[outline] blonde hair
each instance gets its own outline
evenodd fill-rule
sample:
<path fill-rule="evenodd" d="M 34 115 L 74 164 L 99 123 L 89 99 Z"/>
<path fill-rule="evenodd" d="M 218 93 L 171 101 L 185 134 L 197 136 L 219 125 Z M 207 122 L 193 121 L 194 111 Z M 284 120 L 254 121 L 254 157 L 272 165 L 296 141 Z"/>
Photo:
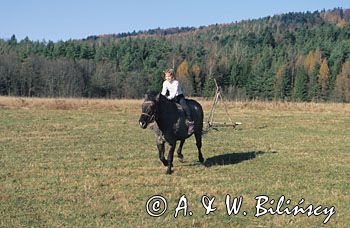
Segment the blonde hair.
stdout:
<path fill-rule="evenodd" d="M 174 75 L 174 69 L 173 68 L 170 68 L 166 69 L 164 72 L 163 70 L 164 74 L 170 73 L 173 77 Z"/>

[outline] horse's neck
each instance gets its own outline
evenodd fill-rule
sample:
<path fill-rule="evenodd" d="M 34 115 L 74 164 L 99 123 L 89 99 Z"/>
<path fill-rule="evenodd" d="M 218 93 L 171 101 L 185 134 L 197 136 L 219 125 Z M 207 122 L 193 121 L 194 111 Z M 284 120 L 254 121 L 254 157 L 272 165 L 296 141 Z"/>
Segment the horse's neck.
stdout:
<path fill-rule="evenodd" d="M 166 100 L 168 99 L 164 97 L 158 101 L 157 104 L 157 112 L 156 121 L 158 125 L 161 130 L 166 127 L 166 125 L 173 116 L 176 115 L 176 109 L 177 111 L 176 105 L 172 103 L 173 102 Z"/>

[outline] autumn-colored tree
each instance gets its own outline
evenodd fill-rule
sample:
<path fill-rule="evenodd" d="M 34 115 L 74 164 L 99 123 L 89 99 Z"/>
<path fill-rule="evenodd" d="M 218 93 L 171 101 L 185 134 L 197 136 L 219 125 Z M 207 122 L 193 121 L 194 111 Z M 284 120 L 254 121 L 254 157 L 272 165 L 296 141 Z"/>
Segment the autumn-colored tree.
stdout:
<path fill-rule="evenodd" d="M 203 88 L 202 82 L 203 84 L 201 76 L 201 69 L 199 65 L 198 64 L 194 64 L 192 67 L 192 73 L 194 77 L 194 84 L 195 84 L 194 88 L 196 95 L 200 95 L 201 94 L 202 86 Z"/>
<path fill-rule="evenodd" d="M 325 59 L 324 59 L 321 64 L 320 69 L 318 81 L 320 86 L 321 92 L 321 96 L 324 100 L 326 98 L 329 81 L 329 77 L 330 73 L 327 60 Z"/>
<path fill-rule="evenodd" d="M 322 16 L 324 20 L 328 22 L 335 23 L 336 23 L 341 20 L 341 18 L 340 11 L 332 11 L 328 12 L 325 12 L 321 14 L 321 18 Z"/>
<path fill-rule="evenodd" d="M 176 71 L 176 77 L 179 81 L 186 95 L 194 95 L 193 82 L 190 77 L 189 70 L 189 65 L 187 60 L 184 60 L 178 67 Z"/>
<path fill-rule="evenodd" d="M 176 78 L 179 80 L 183 80 L 181 79 L 185 78 L 189 76 L 189 65 L 187 61 L 188 60 L 184 60 L 178 67 L 176 71 Z"/>
<path fill-rule="evenodd" d="M 347 24 L 347 22 L 343 19 L 342 19 L 337 23 L 337 27 L 341 28 L 342 30 Z"/>
<path fill-rule="evenodd" d="M 321 60 L 322 56 L 321 52 L 318 48 L 315 52 L 311 51 L 310 51 L 305 59 L 304 64 L 304 65 L 306 69 L 308 74 L 311 75 L 314 70 L 316 65 L 319 64 L 321 64 Z"/>
<path fill-rule="evenodd" d="M 314 64 L 315 60 L 314 59 L 314 55 L 313 51 L 310 51 L 306 57 L 304 61 L 304 65 L 307 72 L 308 73 L 313 71 Z"/>
<path fill-rule="evenodd" d="M 337 74 L 336 82 L 334 90 L 334 95 L 337 101 L 346 102 L 350 102 L 350 61 L 348 61 L 343 64 L 341 73 L 338 76 Z"/>
<path fill-rule="evenodd" d="M 322 59 L 322 55 L 320 49 L 315 50 L 317 51 L 310 51 L 305 59 L 304 64 L 307 74 L 308 88 L 308 92 L 309 100 L 318 100 L 320 91 L 320 86 L 318 82 L 319 72 L 320 67 Z"/>

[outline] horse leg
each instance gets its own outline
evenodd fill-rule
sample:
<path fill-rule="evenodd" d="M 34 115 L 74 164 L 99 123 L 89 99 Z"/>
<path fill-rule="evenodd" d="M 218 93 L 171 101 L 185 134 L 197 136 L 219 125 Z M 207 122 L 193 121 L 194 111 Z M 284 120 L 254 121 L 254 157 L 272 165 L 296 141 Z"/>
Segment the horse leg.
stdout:
<path fill-rule="evenodd" d="M 202 143 L 202 134 L 199 130 L 199 132 L 195 132 L 196 145 L 198 150 L 198 156 L 199 162 L 203 163 L 204 161 L 204 159 L 201 151 Z"/>
<path fill-rule="evenodd" d="M 182 162 L 183 162 L 183 159 L 184 157 L 182 153 L 182 148 L 184 144 L 185 140 L 181 140 L 180 143 L 179 147 L 177 151 L 179 161 Z"/>
<path fill-rule="evenodd" d="M 175 140 L 172 142 L 168 144 L 170 144 L 170 148 L 168 156 L 168 167 L 166 173 L 167 174 L 171 174 L 172 172 L 171 167 L 173 166 L 172 162 L 173 164 L 173 158 L 176 145 L 176 141 Z"/>
<path fill-rule="evenodd" d="M 157 143 L 157 147 L 159 152 L 159 158 L 161 162 L 162 162 L 165 167 L 166 165 L 167 167 L 168 163 L 164 156 L 165 150 L 165 146 L 164 142 L 160 143 Z"/>

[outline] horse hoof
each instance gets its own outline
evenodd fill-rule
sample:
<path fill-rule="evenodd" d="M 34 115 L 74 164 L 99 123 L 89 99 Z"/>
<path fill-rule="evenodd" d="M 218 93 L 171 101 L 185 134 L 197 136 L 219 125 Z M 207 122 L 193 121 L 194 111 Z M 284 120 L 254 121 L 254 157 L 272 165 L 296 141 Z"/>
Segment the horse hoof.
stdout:
<path fill-rule="evenodd" d="M 162 162 L 164 166 L 168 166 L 168 162 L 165 160 L 163 161 Z"/>
<path fill-rule="evenodd" d="M 199 162 L 202 163 L 204 162 L 204 158 L 203 157 L 199 157 Z"/>
<path fill-rule="evenodd" d="M 172 171 L 171 170 L 167 170 L 166 173 L 167 175 L 171 175 L 172 173 Z"/>
<path fill-rule="evenodd" d="M 181 153 L 181 155 L 178 155 L 178 159 L 182 164 L 184 161 L 184 157 Z"/>

